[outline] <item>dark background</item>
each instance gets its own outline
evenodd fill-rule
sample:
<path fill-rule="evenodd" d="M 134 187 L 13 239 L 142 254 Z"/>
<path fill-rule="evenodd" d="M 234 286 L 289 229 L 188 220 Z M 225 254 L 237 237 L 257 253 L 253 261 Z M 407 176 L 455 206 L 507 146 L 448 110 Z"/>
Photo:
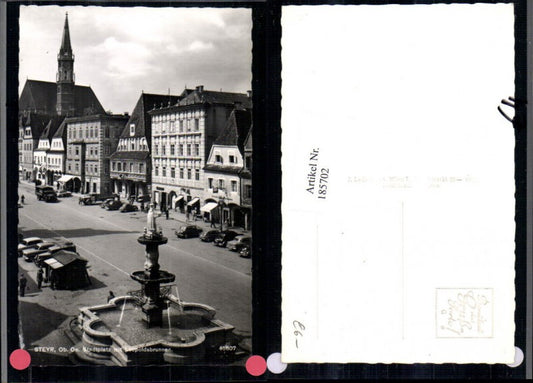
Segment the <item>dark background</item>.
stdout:
<path fill-rule="evenodd" d="M 281 30 L 280 21 L 282 4 L 408 4 L 433 3 L 428 1 L 393 2 L 379 1 L 356 2 L 352 1 L 280 1 L 268 0 L 252 2 L 148 2 L 58 1 L 11 2 L 7 4 L 7 127 L 17 126 L 18 78 L 18 17 L 20 4 L 52 4 L 77 5 L 179 7 L 205 6 L 210 7 L 252 7 L 253 23 L 253 78 L 252 82 L 254 115 L 253 150 L 253 235 L 254 239 L 253 280 L 253 353 L 265 357 L 281 350 L 281 203 L 281 129 L 280 125 L 281 109 Z M 461 379 L 525 378 L 525 367 L 524 363 L 515 369 L 502 365 L 417 364 L 413 365 L 381 364 L 291 364 L 284 373 L 277 375 L 268 372 L 257 378 L 250 376 L 243 367 L 189 366 L 162 366 L 114 367 L 92 366 L 30 367 L 22 372 L 9 367 L 9 381 L 99 381 L 103 382 L 122 381 L 241 380 L 316 379 L 321 380 L 399 378 L 456 378 Z M 516 285 L 515 344 L 525 351 L 526 307 L 526 122 L 527 77 L 526 1 L 515 1 L 515 86 L 516 112 L 514 122 L 516 144 L 515 153 L 516 208 Z M 7 132 L 7 180 L 8 188 L 7 203 L 8 209 L 7 244 L 9 250 L 7 256 L 8 270 L 17 270 L 17 257 L 15 251 L 17 240 L 18 130 L 9 128 Z M 17 272 L 10 272 L 7 281 L 8 301 L 3 303 L 3 308 L 9 307 L 7 342 L 9 352 L 18 348 L 17 281 Z"/>

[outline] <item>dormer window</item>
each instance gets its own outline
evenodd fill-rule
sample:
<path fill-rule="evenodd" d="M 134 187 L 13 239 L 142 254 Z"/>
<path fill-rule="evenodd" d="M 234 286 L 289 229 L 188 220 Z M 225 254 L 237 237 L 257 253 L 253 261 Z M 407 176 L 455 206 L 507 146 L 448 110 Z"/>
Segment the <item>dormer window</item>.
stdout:
<path fill-rule="evenodd" d="M 130 124 L 130 136 L 134 136 L 135 134 L 135 124 Z"/>

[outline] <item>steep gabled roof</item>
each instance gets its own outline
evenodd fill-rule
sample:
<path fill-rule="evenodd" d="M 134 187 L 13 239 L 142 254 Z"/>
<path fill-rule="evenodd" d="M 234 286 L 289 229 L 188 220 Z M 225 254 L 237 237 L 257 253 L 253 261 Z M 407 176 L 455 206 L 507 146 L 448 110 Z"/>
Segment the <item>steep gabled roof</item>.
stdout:
<path fill-rule="evenodd" d="M 64 117 L 62 116 L 58 116 L 50 119 L 48 123 L 42 133 L 40 137 L 40 139 L 47 139 L 50 141 L 55 134 L 64 119 Z"/>
<path fill-rule="evenodd" d="M 38 112 L 52 115 L 56 115 L 57 89 L 56 83 L 36 80 L 27 80 L 21 93 L 19 100 L 19 112 Z M 99 114 L 105 113 L 105 111 L 91 88 L 87 86 L 76 85 L 74 89 L 74 103 L 76 115 Z"/>
<path fill-rule="evenodd" d="M 244 150 L 247 151 L 252 151 L 253 149 L 252 133 L 253 129 L 253 125 L 252 125 L 249 130 L 246 138 L 244 144 Z"/>
<path fill-rule="evenodd" d="M 224 128 L 218 137 L 214 140 L 214 145 L 218 145 L 237 146 L 242 155 L 244 152 L 244 142 L 250 129 L 252 121 L 252 116 L 250 111 L 242 109 L 234 109 L 231 113 Z"/>
<path fill-rule="evenodd" d="M 33 140 L 39 138 L 46 127 L 51 118 L 50 116 L 32 113 L 31 113 L 24 117 L 22 121 L 23 127 L 31 127 Z"/>
<path fill-rule="evenodd" d="M 151 117 L 148 113 L 149 110 L 153 109 L 154 105 L 158 106 L 162 104 L 165 106 L 177 104 L 181 96 L 169 95 L 165 95 L 142 93 L 132 113 L 121 134 L 121 138 L 138 137 L 145 137 L 149 138 L 151 134 Z M 129 128 L 131 124 L 135 124 L 135 135 L 131 137 Z"/>
<path fill-rule="evenodd" d="M 58 128 L 53 136 L 53 138 L 66 138 L 66 126 L 67 126 L 65 117 L 63 118 Z"/>
<path fill-rule="evenodd" d="M 182 99 L 177 105 L 182 106 L 207 103 L 209 104 L 216 104 L 231 105 L 239 102 L 243 107 L 248 108 L 252 107 L 251 100 L 247 94 L 239 93 L 223 92 L 203 90 L 203 87 L 198 87 Z"/>

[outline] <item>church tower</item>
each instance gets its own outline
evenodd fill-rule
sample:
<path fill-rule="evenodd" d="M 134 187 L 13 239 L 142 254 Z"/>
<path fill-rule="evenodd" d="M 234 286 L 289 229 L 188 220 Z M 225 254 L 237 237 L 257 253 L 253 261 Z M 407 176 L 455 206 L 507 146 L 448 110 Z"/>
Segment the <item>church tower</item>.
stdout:
<path fill-rule="evenodd" d="M 58 115 L 69 116 L 74 114 L 75 110 L 74 96 L 75 82 L 74 72 L 73 68 L 74 64 L 74 56 L 71 45 L 68 21 L 68 11 L 66 15 L 62 39 L 60 50 L 57 57 L 58 61 L 58 71 L 56 76 L 57 92 L 56 110 Z"/>

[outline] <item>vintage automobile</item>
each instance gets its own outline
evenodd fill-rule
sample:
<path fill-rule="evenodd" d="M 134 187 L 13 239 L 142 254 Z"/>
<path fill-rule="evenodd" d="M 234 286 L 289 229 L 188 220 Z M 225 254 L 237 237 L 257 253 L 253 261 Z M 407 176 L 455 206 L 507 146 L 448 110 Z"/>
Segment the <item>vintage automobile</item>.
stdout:
<path fill-rule="evenodd" d="M 177 237 L 182 238 L 187 238 L 198 237 L 203 230 L 203 229 L 197 226 L 193 225 L 188 225 L 186 226 L 181 226 L 179 230 L 177 231 L 176 232 Z"/>
<path fill-rule="evenodd" d="M 150 195 L 140 195 L 136 197 L 136 201 L 140 203 L 141 202 L 149 202 L 151 199 Z"/>
<path fill-rule="evenodd" d="M 40 243 L 44 242 L 41 238 L 37 237 L 30 237 L 22 239 L 18 245 L 18 256 L 21 257 L 22 255 L 22 251 L 29 248 L 33 248 L 37 246 Z"/>
<path fill-rule="evenodd" d="M 217 246 L 221 247 L 225 247 L 227 243 L 228 242 L 234 239 L 234 238 L 239 234 L 235 232 L 230 230 L 225 230 L 227 231 L 222 231 L 215 239 L 213 243 Z"/>
<path fill-rule="evenodd" d="M 250 236 L 242 235 L 238 235 L 232 240 L 227 243 L 227 246 L 228 250 L 233 251 L 240 252 L 241 249 L 246 245 L 250 245 L 251 243 L 252 238 Z"/>
<path fill-rule="evenodd" d="M 139 208 L 137 206 L 130 203 L 124 203 L 119 209 L 119 210 L 121 213 L 130 212 L 134 212 L 139 210 Z"/>
<path fill-rule="evenodd" d="M 60 198 L 71 197 L 72 195 L 73 194 L 69 191 L 61 191 L 57 193 L 57 197 Z"/>
<path fill-rule="evenodd" d="M 44 261 L 52 256 L 59 251 L 62 250 L 74 252 L 78 252 L 76 246 L 71 242 L 65 242 L 63 243 L 59 243 L 55 244 L 49 248 L 46 252 L 41 253 L 34 257 L 34 263 L 39 267 L 44 267 L 45 265 Z"/>
<path fill-rule="evenodd" d="M 111 199 L 118 198 L 118 195 L 114 194 L 115 195 L 104 195 L 95 193 L 92 193 L 79 197 L 79 204 L 82 205 L 92 205 L 101 203 L 108 199 Z"/>
<path fill-rule="evenodd" d="M 199 236 L 201 237 L 199 237 L 201 241 L 208 242 L 213 242 L 216 237 L 220 234 L 220 230 L 210 230 Z"/>
<path fill-rule="evenodd" d="M 104 208 L 109 211 L 115 210 L 119 210 L 123 204 L 123 202 L 118 200 L 114 200 L 107 203 L 106 204 Z"/>
<path fill-rule="evenodd" d="M 33 248 L 28 248 L 22 251 L 22 255 L 25 261 L 28 262 L 32 262 L 37 255 L 41 253 L 45 252 L 51 247 L 55 245 L 55 243 L 51 242 L 42 242 L 38 244 Z"/>
<path fill-rule="evenodd" d="M 239 253 L 240 257 L 246 258 L 250 258 L 252 254 L 251 245 L 244 245 L 240 251 Z"/>
<path fill-rule="evenodd" d="M 43 186 L 39 185 L 35 187 L 35 194 L 36 194 L 38 201 L 43 200 L 47 202 L 56 202 L 57 200 L 57 195 L 55 191 L 52 186 L 42 185 Z"/>

